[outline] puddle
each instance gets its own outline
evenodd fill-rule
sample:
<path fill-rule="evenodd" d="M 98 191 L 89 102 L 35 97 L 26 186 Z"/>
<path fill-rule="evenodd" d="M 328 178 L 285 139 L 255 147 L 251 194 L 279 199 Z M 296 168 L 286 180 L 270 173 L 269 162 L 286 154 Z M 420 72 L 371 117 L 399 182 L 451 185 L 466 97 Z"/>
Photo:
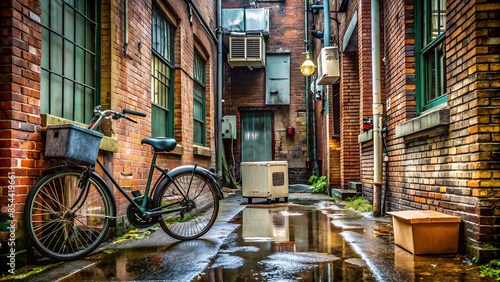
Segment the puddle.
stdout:
<path fill-rule="evenodd" d="M 354 281 L 358 280 L 375 281 L 363 260 L 357 255 L 343 239 L 340 233 L 341 229 L 335 228 L 331 223 L 330 215 L 335 212 L 342 212 L 342 210 L 328 202 L 314 202 L 304 201 L 301 205 L 291 204 L 287 206 L 269 207 L 246 207 L 233 221 L 242 224 L 235 231 L 224 243 L 209 268 L 201 275 L 197 281 L 343 281 Z M 305 203 L 313 206 L 306 206 Z"/>
<path fill-rule="evenodd" d="M 248 206 L 231 221 L 240 225 L 226 240 L 209 266 L 195 281 L 494 281 L 487 278 L 481 278 L 476 268 L 458 255 L 426 256 L 416 256 L 395 245 L 390 218 L 376 218 L 344 209 L 339 205 L 329 201 L 313 201 L 307 199 L 299 201 L 294 201 L 288 205 Z"/>

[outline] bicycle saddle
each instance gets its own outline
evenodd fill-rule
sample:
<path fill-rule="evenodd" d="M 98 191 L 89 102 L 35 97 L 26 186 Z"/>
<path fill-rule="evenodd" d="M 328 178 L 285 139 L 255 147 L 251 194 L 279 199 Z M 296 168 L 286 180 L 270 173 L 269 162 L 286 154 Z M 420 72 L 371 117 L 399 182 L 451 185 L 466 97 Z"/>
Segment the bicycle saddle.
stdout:
<path fill-rule="evenodd" d="M 177 143 L 175 139 L 171 138 L 164 137 L 162 138 L 146 138 L 141 141 L 141 144 L 147 144 L 152 146 L 155 152 L 169 152 L 173 150 L 176 147 Z"/>

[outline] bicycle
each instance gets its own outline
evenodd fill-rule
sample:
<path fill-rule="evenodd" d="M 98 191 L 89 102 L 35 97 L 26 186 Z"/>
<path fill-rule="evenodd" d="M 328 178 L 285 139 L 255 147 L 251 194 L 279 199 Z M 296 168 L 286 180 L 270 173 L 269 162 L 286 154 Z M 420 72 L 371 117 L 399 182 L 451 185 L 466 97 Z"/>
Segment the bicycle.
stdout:
<path fill-rule="evenodd" d="M 129 202 L 126 215 L 130 223 L 137 228 L 146 228 L 158 222 L 167 235 L 179 240 L 188 240 L 195 239 L 205 234 L 212 227 L 218 214 L 219 202 L 223 197 L 219 176 L 212 171 L 196 165 L 183 165 L 170 170 L 162 168 L 155 163 L 159 153 L 173 151 L 177 144 L 176 140 L 169 138 L 144 138 L 141 143 L 152 147 L 154 151 L 143 196 L 138 190 L 132 191 L 131 196 L 121 187 L 97 157 L 94 163 L 82 164 L 74 164 L 63 161 L 62 165 L 48 169 L 28 194 L 24 212 L 24 225 L 30 241 L 37 251 L 50 258 L 63 261 L 83 258 L 96 249 L 105 238 L 112 221 L 116 219 L 116 202 L 110 188 L 103 178 L 94 171 L 96 162 L 107 177 L 118 190 Z M 137 123 L 127 115 L 146 116 L 142 113 L 125 109 L 121 113 L 111 110 L 103 110 L 100 105 L 94 109 L 94 117 L 88 129 L 95 132 L 104 119 L 124 119 Z M 156 169 L 160 174 L 152 186 L 153 175 Z"/>

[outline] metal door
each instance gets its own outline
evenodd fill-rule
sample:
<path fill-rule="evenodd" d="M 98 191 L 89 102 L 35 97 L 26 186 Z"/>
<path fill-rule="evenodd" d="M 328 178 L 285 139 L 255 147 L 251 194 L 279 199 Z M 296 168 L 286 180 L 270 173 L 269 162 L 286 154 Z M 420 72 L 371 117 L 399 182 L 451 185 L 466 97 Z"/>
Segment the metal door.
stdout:
<path fill-rule="evenodd" d="M 242 162 L 266 161 L 272 161 L 272 155 L 273 144 L 272 139 L 272 112 L 262 112 L 242 112 L 241 119 L 241 129 L 242 133 L 241 146 Z"/>

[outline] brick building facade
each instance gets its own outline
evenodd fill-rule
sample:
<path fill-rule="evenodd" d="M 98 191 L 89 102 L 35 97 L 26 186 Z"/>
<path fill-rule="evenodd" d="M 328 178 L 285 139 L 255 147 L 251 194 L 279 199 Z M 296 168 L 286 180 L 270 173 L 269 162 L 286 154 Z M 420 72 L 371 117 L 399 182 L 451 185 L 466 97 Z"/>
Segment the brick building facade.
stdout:
<path fill-rule="evenodd" d="M 0 233 L 2 270 L 7 256 L 12 251 L 6 246 L 9 238 L 15 238 L 16 263 L 21 266 L 32 251 L 26 244 L 22 227 L 22 214 L 27 193 L 50 164 L 44 157 L 44 140 L 42 132 L 47 125 L 62 123 L 74 123 L 84 126 L 89 123 L 93 106 L 98 105 L 116 110 L 129 109 L 146 113 L 147 117 L 137 119 L 137 125 L 123 120 L 110 123 L 102 129 L 105 134 L 99 155 L 120 185 L 127 190 L 144 189 L 152 151 L 139 143 L 144 137 L 160 136 L 164 130 L 179 142 L 175 152 L 161 155 L 158 165 L 170 168 L 184 164 L 196 164 L 209 168 L 215 165 L 215 146 L 217 43 L 215 34 L 216 26 L 215 1 L 186 0 L 146 1 L 123 0 L 67 1 L 10 0 L 0 3 L 0 54 L 0 145 Z M 127 223 L 125 214 L 128 203 L 122 195 L 116 192 L 117 208 L 117 228 L 126 227 Z M 72 98 L 76 101 L 82 87 L 86 89 L 83 95 L 91 95 L 84 105 L 73 101 L 73 110 L 59 110 L 58 105 L 66 107 Z M 161 92 L 153 81 L 160 81 L 171 97 L 166 104 L 151 95 Z M 203 93 L 201 100 L 202 108 L 195 108 L 194 93 Z M 51 79 L 56 77 L 72 87 L 57 90 L 60 84 Z M 194 134 L 194 123 L 203 128 L 204 135 Z M 168 116 L 159 122 L 152 120 L 159 112 Z M 163 80 L 158 66 L 171 72 L 163 74 L 169 79 Z M 202 110 L 206 115 L 200 118 L 195 114 Z M 195 70 L 193 60 L 201 62 Z M 171 38 L 161 37 L 168 32 Z M 57 42 L 64 42 L 65 49 Z M 59 92 L 63 97 L 56 98 Z"/>
<path fill-rule="evenodd" d="M 228 167 L 234 169 L 235 178 L 239 182 L 240 172 L 240 163 L 246 161 L 288 161 L 289 184 L 306 183 L 311 174 L 314 160 L 312 137 L 307 130 L 312 126 L 310 121 L 313 113 L 308 111 L 306 104 L 308 92 L 304 87 L 306 79 L 299 69 L 305 58 L 304 31 L 304 1 L 256 1 L 255 5 L 249 5 L 253 1 L 230 0 L 222 0 L 222 9 L 246 11 L 260 9 L 269 10 L 269 33 L 264 35 L 266 63 L 258 67 L 232 66 L 226 59 L 224 63 L 223 104 L 223 116 L 236 116 L 237 139 L 224 139 L 225 157 Z M 266 84 L 272 84 L 272 75 L 265 74 L 276 65 L 271 58 L 283 55 L 288 64 L 282 72 L 290 72 L 288 76 L 279 78 L 286 82 L 290 89 L 282 91 L 289 102 L 282 103 L 268 102 L 272 95 L 279 95 L 283 93 L 271 94 L 266 88 Z M 244 136 L 251 136 L 257 138 L 261 129 L 254 130 L 246 128 L 247 120 L 251 123 L 250 118 L 261 116 L 266 119 L 269 114 L 269 127 L 267 141 L 262 140 L 258 147 L 269 147 L 264 155 L 244 155 L 242 145 L 244 143 L 252 145 Z M 295 133 L 286 135 L 286 127 L 293 127 Z M 226 41 L 231 36 L 231 30 L 225 30 L 224 36 Z M 230 46 L 226 44 L 226 51 L 230 53 Z M 321 160 L 317 160 L 317 164 L 321 164 Z M 249 37 L 254 33 L 248 33 Z"/>
<path fill-rule="evenodd" d="M 384 111 L 382 136 L 384 140 L 383 163 L 382 200 L 386 211 L 415 209 L 420 210 L 434 210 L 461 217 L 460 251 L 481 258 L 498 256 L 500 237 L 500 162 L 498 156 L 500 151 L 499 102 L 499 22 L 500 6 L 497 1 L 381 1 L 380 8 L 381 95 Z M 329 179 L 332 188 L 346 188 L 350 181 L 362 182 L 362 195 L 373 202 L 374 172 L 373 130 L 362 131 L 362 118 L 372 118 L 372 101 L 371 0 L 331 1 L 332 32 L 331 43 L 339 46 L 341 63 L 340 102 L 338 108 L 329 96 L 330 120 L 324 118 L 320 126 L 332 132 L 334 111 L 340 112 L 340 137 L 330 134 L 329 139 L 334 148 L 330 148 L 329 161 Z M 324 26 L 319 16 L 316 26 Z M 321 46 L 316 46 L 314 51 L 316 57 Z M 333 85 L 331 93 L 335 94 L 337 85 Z"/>

